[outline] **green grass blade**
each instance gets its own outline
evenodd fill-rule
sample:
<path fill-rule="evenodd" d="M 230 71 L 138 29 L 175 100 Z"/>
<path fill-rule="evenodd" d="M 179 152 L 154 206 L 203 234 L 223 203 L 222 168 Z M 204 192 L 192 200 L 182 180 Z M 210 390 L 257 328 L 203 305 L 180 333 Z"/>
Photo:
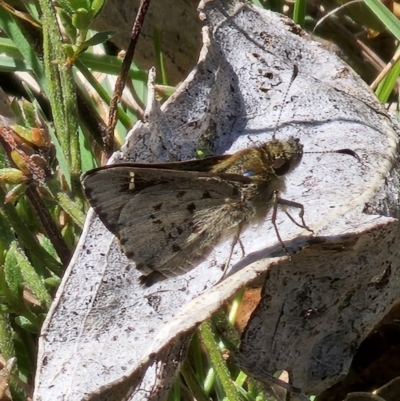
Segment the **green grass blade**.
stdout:
<path fill-rule="evenodd" d="M 364 0 L 364 2 L 371 10 L 380 20 L 391 33 L 400 41 L 400 23 L 396 16 L 378 0 Z"/>

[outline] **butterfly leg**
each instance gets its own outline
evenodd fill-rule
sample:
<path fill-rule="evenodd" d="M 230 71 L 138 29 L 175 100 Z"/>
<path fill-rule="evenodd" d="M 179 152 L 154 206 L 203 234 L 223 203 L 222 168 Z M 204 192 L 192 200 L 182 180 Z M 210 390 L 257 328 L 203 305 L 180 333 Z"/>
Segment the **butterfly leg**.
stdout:
<path fill-rule="evenodd" d="M 309 231 L 313 233 L 314 232 L 311 228 L 307 226 L 306 222 L 304 220 L 304 206 L 300 203 L 281 198 L 280 198 L 278 193 L 278 197 L 276 202 L 280 205 L 286 206 L 293 207 L 300 209 L 299 216 L 301 220 L 301 224 L 297 223 L 297 222 L 290 214 L 287 210 L 284 210 L 286 214 L 293 223 L 297 226 L 301 228 L 304 228 Z"/>
<path fill-rule="evenodd" d="M 245 252 L 243 244 L 240 238 L 239 237 L 238 242 L 239 243 L 242 253 L 242 258 L 244 258 L 245 254 Z"/>
<path fill-rule="evenodd" d="M 300 203 L 292 201 L 287 200 L 282 198 L 278 198 L 278 203 L 285 206 L 294 207 L 300 209 L 299 216 L 301 220 L 302 224 L 297 223 L 287 210 L 284 210 L 286 214 L 293 223 L 301 228 L 303 228 L 311 232 L 313 232 L 313 230 L 309 228 L 306 224 L 304 220 L 304 206 Z"/>
<path fill-rule="evenodd" d="M 230 252 L 228 257 L 224 265 L 224 266 L 221 278 L 219 279 L 217 283 L 221 282 L 223 280 L 230 265 L 230 262 L 233 254 L 234 248 L 235 247 L 237 243 L 239 243 L 242 251 L 242 256 L 243 258 L 245 254 L 243 245 L 240 239 L 240 235 L 242 230 L 243 224 L 239 224 L 237 232 L 233 238 L 231 245 Z"/>
<path fill-rule="evenodd" d="M 289 218 L 294 224 L 311 232 L 313 232 L 313 230 L 309 228 L 305 222 L 304 217 L 304 208 L 303 204 L 297 202 L 284 199 L 280 197 L 278 191 L 274 191 L 273 200 L 273 211 L 271 219 L 273 225 L 277 236 L 278 240 L 286 254 L 290 257 L 290 254 L 284 244 L 279 232 L 278 228 L 276 224 L 277 213 L 279 205 L 298 208 L 300 210 L 299 215 L 301 220 L 301 224 L 295 221 L 293 217 L 285 210 L 284 210 L 286 214 Z"/>
<path fill-rule="evenodd" d="M 284 251 L 289 257 L 290 258 L 291 256 L 286 247 L 280 235 L 278 228 L 276 224 L 277 213 L 278 209 L 279 201 L 282 200 L 279 196 L 279 192 L 278 191 L 274 191 L 272 204 L 273 202 L 273 210 L 271 220 L 279 242 L 281 246 Z"/>

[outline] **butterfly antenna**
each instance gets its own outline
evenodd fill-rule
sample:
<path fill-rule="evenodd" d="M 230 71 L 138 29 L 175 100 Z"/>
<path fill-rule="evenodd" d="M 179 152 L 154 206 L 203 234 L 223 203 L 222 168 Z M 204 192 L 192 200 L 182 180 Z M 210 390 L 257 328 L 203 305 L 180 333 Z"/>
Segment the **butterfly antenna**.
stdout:
<path fill-rule="evenodd" d="M 282 106 L 280 110 L 275 128 L 272 136 L 272 140 L 275 140 L 276 134 L 284 107 L 286 100 L 293 82 L 296 78 L 298 74 L 298 68 L 297 64 L 293 64 L 293 72 L 288 86 L 284 95 L 284 98 Z M 350 149 L 340 149 L 338 150 L 327 151 L 303 152 L 308 154 L 313 153 L 333 153 L 346 154 L 351 156 L 355 158 L 361 163 L 361 159 L 358 154 L 354 151 Z"/>
<path fill-rule="evenodd" d="M 330 151 L 308 151 L 303 153 L 308 154 L 318 154 L 333 153 L 346 154 L 351 156 L 355 158 L 360 162 L 361 162 L 361 159 L 359 155 L 353 150 L 345 148 L 345 149 L 334 150 Z"/>
<path fill-rule="evenodd" d="M 284 99 L 280 110 L 275 128 L 272 136 L 272 140 L 275 140 L 276 133 L 280 122 L 281 117 L 284 107 L 286 100 L 293 82 L 296 78 L 298 74 L 298 67 L 295 63 L 293 66 L 293 72 L 291 78 L 291 79 L 284 95 Z"/>

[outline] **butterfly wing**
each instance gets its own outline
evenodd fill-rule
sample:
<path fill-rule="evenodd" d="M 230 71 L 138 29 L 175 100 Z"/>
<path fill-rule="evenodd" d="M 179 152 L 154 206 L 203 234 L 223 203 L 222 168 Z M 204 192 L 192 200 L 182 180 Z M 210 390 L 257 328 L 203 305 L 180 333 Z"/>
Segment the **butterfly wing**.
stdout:
<path fill-rule="evenodd" d="M 216 244 L 222 234 L 245 220 L 249 213 L 246 205 L 242 200 L 242 193 L 250 181 L 245 177 L 233 175 L 217 175 L 209 173 L 162 169 L 151 167 L 144 167 L 133 164 L 125 164 L 96 169 L 84 175 L 82 180 L 87 198 L 106 227 L 119 239 L 123 251 L 129 259 L 133 260 L 140 271 L 146 275 L 156 271 L 168 277 L 178 275 L 188 270 Z"/>

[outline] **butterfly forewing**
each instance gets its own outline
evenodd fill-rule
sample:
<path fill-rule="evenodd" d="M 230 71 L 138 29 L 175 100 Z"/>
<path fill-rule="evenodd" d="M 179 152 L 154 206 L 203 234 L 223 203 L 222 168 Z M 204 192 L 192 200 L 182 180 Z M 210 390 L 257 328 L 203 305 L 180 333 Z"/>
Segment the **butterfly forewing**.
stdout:
<path fill-rule="evenodd" d="M 248 178 L 238 175 L 229 174 L 219 175 L 208 173 L 162 169 L 138 166 L 134 164 L 125 164 L 96 169 L 84 175 L 82 179 L 87 198 L 106 227 L 119 238 L 121 246 L 127 257 L 135 262 L 137 268 L 146 275 L 154 271 L 162 273 L 165 277 L 178 275 L 188 270 L 194 262 L 203 257 L 208 250 L 214 246 L 222 234 L 227 234 L 251 214 L 247 209 L 253 207 L 243 200 L 243 193 L 251 188 L 252 184 Z"/>
<path fill-rule="evenodd" d="M 82 176 L 82 182 L 86 197 L 103 223 L 112 233 L 118 237 L 119 233 L 119 218 L 121 211 L 124 206 L 131 198 L 134 192 L 130 188 L 130 171 L 123 172 L 116 168 L 98 168 L 89 171 Z"/>

